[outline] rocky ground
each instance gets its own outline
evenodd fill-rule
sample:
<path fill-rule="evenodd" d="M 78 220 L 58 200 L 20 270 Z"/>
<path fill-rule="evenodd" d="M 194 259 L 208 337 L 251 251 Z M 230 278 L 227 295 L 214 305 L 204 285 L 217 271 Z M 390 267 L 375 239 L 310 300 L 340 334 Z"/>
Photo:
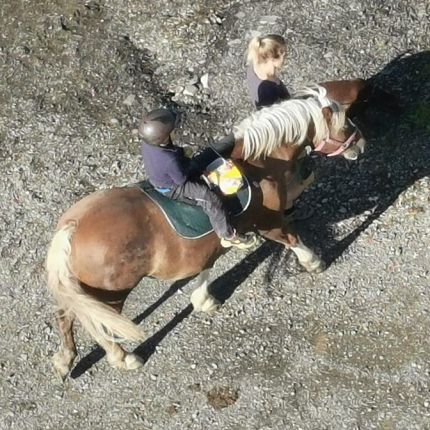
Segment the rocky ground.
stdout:
<path fill-rule="evenodd" d="M 430 429 L 430 318 L 429 271 L 430 66 L 429 3 L 420 1 L 370 0 L 343 2 L 339 0 L 244 1 L 152 1 L 4 0 L 0 6 L 0 253 L 1 311 L 0 368 L 0 428 L 9 429 L 363 429 Z M 294 257 L 274 244 L 262 243 L 250 253 L 232 252 L 217 263 L 215 289 L 225 305 L 212 317 L 192 313 L 188 298 L 193 286 L 145 280 L 132 295 L 124 312 L 144 325 L 149 339 L 137 351 L 147 360 L 143 369 L 130 374 L 111 369 L 89 337 L 78 330 L 80 360 L 64 384 L 55 379 L 49 360 L 58 344 L 43 272 L 46 249 L 59 215 L 74 202 L 96 189 L 128 184 L 143 178 L 135 129 L 142 112 L 160 106 L 174 105 L 185 114 L 179 140 L 183 145 L 202 146 L 229 131 L 234 123 L 251 112 L 244 82 L 244 52 L 248 39 L 257 32 L 284 34 L 290 47 L 283 78 L 291 89 L 310 82 L 355 77 L 371 78 L 380 87 L 401 96 L 402 110 L 396 113 L 377 105 L 358 120 L 370 141 L 365 154 L 358 162 L 316 159 L 317 183 L 302 196 L 298 206 L 315 208 L 314 216 L 299 226 L 303 239 L 317 250 L 330 265 L 327 271 L 316 276 L 301 272 Z"/>

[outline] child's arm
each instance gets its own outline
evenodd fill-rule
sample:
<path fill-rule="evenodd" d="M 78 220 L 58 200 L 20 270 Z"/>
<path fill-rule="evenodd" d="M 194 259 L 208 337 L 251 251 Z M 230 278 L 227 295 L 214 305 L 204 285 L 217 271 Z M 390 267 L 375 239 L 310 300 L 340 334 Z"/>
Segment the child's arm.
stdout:
<path fill-rule="evenodd" d="M 180 159 L 174 159 L 169 163 L 168 170 L 167 169 L 168 173 L 169 176 L 176 185 L 181 186 L 187 181 L 188 177 L 188 170 L 187 166 L 183 165 L 186 163 L 182 163 Z"/>

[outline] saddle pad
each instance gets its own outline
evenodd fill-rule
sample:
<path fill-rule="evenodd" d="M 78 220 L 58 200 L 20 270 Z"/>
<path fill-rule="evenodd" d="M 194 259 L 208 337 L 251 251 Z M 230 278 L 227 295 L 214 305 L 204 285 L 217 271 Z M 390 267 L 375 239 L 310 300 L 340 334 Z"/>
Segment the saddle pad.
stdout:
<path fill-rule="evenodd" d="M 156 204 L 157 204 L 171 226 L 176 232 L 180 236 L 187 239 L 198 239 L 212 232 L 213 229 L 209 219 L 201 207 L 173 200 L 156 191 L 146 179 L 134 185 L 139 188 Z M 221 196 L 228 213 L 232 216 L 237 216 L 246 210 L 249 205 L 251 198 L 251 192 L 249 184 L 244 176 L 246 184 L 236 195 Z"/>

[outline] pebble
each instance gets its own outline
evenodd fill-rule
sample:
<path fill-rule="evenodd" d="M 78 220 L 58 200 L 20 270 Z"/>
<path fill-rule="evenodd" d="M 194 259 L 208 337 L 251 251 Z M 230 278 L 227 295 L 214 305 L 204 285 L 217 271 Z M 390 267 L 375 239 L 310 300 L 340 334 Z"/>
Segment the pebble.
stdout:
<path fill-rule="evenodd" d="M 123 102 L 123 104 L 127 106 L 131 106 L 134 102 L 136 97 L 134 94 L 129 94 L 131 95 L 128 95 L 126 99 Z"/>
<path fill-rule="evenodd" d="M 208 89 L 209 87 L 209 74 L 207 73 L 203 75 L 202 75 L 200 79 L 201 84 L 204 89 Z"/>
<path fill-rule="evenodd" d="M 194 85 L 187 85 L 183 91 L 183 94 L 187 96 L 195 96 L 198 92 L 198 87 Z"/>

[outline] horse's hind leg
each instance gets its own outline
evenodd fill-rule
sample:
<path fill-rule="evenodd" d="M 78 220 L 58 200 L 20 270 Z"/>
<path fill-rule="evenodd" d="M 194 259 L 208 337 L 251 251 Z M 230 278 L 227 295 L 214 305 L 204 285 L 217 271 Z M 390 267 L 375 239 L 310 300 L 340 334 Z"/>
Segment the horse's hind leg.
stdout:
<path fill-rule="evenodd" d="M 61 344 L 58 352 L 54 354 L 52 361 L 57 374 L 64 380 L 70 370 L 77 355 L 76 345 L 74 340 L 73 331 L 73 324 L 76 317 L 69 312 L 59 309 L 56 313 L 56 318 L 59 331 Z M 108 341 L 101 337 L 95 340 L 106 352 L 109 363 L 115 367 L 129 369 L 140 367 L 137 363 L 141 364 L 137 356 L 128 353 L 117 343 Z"/>
<path fill-rule="evenodd" d="M 109 363 L 114 367 L 121 369 L 129 370 L 133 370 L 143 366 L 144 362 L 138 355 L 125 351 L 119 343 L 107 340 L 107 339 L 99 337 L 96 340 L 99 345 L 106 351 L 106 356 Z M 119 312 L 120 314 L 124 305 L 126 297 L 122 299 L 115 302 L 107 303 L 112 307 Z"/>
<path fill-rule="evenodd" d="M 125 351 L 118 343 L 101 338 L 96 339 L 96 341 L 106 352 L 107 359 L 110 365 L 117 368 L 127 370 L 133 370 L 143 366 L 144 362 L 138 355 Z"/>
<path fill-rule="evenodd" d="M 74 315 L 61 309 L 56 312 L 56 319 L 59 331 L 61 344 L 58 352 L 53 356 L 52 361 L 55 369 L 59 376 L 64 380 L 70 370 L 77 355 L 76 347 L 73 334 L 73 324 L 75 317 Z"/>
<path fill-rule="evenodd" d="M 207 312 L 213 312 L 217 310 L 220 306 L 220 302 L 216 298 L 210 294 L 209 290 L 210 282 L 210 269 L 206 269 L 200 273 L 197 277 L 195 281 L 197 288 L 193 292 L 190 299 L 193 306 L 196 311 Z"/>

